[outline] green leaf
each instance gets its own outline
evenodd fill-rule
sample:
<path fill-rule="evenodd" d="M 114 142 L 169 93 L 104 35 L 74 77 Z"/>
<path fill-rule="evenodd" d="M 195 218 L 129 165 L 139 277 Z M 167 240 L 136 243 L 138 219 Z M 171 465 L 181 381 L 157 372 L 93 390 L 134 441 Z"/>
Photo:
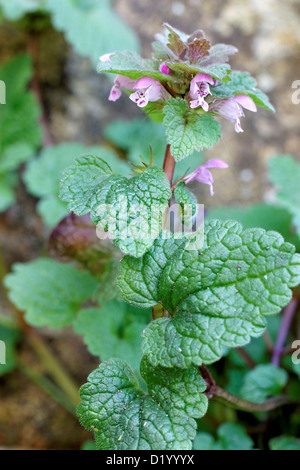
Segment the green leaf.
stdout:
<path fill-rule="evenodd" d="M 230 206 L 216 207 L 209 209 L 206 220 L 218 219 L 222 220 L 231 219 L 235 220 L 242 224 L 244 228 L 251 228 L 260 227 L 266 230 L 273 230 L 278 232 L 283 236 L 285 240 L 295 245 L 298 251 L 300 251 L 300 241 L 296 234 L 292 231 L 292 216 L 287 209 L 273 205 L 261 203 L 248 206 L 238 206 L 234 207 Z"/>
<path fill-rule="evenodd" d="M 223 424 L 218 428 L 217 433 L 217 440 L 214 439 L 210 434 L 199 432 L 196 437 L 194 443 L 194 449 L 197 450 L 250 450 L 253 448 L 254 444 L 251 438 L 247 434 L 242 426 L 238 424 L 228 422 Z"/>
<path fill-rule="evenodd" d="M 36 197 L 40 198 L 38 206 L 38 213 L 42 216 L 45 223 L 50 227 L 54 227 L 62 218 L 68 214 L 67 204 L 63 202 L 59 199 L 59 183 L 65 168 L 72 164 L 79 155 L 90 153 L 103 155 L 115 168 L 123 174 L 128 174 L 130 169 L 129 165 L 125 162 L 121 161 L 114 152 L 98 145 L 90 147 L 80 143 L 64 143 L 59 145 L 47 148 L 42 151 L 38 158 L 32 160 L 27 166 L 24 176 L 24 181 L 29 192 Z"/>
<path fill-rule="evenodd" d="M 121 52 L 117 51 L 112 54 L 109 61 L 99 63 L 97 69 L 98 72 L 104 72 L 122 75 L 133 79 L 137 79 L 146 76 L 154 78 L 163 81 L 173 81 L 172 77 L 166 75 L 159 72 L 159 64 L 156 60 L 142 58 L 138 53 L 130 51 Z"/>
<path fill-rule="evenodd" d="M 8 159 L 6 152 L 20 154 L 16 157 L 12 157 L 17 159 L 13 167 L 16 167 L 16 162 L 23 161 L 30 155 L 29 149 L 31 149 L 31 157 L 41 143 L 41 130 L 38 124 L 40 113 L 40 109 L 32 92 L 26 90 L 32 75 L 32 62 L 30 56 L 26 55 L 20 55 L 5 63 L 0 70 L 0 78 L 6 85 L 6 106 L 1 106 L 0 123 L 1 130 L 0 145 L 0 163 L 4 153 L 5 167 Z"/>
<path fill-rule="evenodd" d="M 17 184 L 17 175 L 14 175 L 16 174 L 10 172 L 5 174 L 0 174 L 0 212 L 6 210 L 10 205 L 14 203 L 15 199 L 15 194 L 14 189 Z"/>
<path fill-rule="evenodd" d="M 121 300 L 121 296 L 119 291 L 116 285 L 116 280 L 119 274 L 119 267 L 120 259 L 119 257 L 115 258 L 111 257 L 113 258 L 108 259 L 103 270 L 101 274 L 96 277 L 99 283 L 99 287 L 95 295 L 95 299 L 100 303 L 109 301 L 114 299 Z"/>
<path fill-rule="evenodd" d="M 57 197 L 59 196 L 49 195 L 44 197 L 38 201 L 37 206 L 37 212 L 42 218 L 46 226 L 51 228 L 53 227 L 68 214 L 67 204 L 63 202 Z"/>
<path fill-rule="evenodd" d="M 88 440 L 89 441 L 85 441 L 82 445 L 80 450 L 89 451 L 93 450 L 93 451 L 97 450 L 96 445 L 94 441 Z"/>
<path fill-rule="evenodd" d="M 92 198 L 102 182 L 109 176 L 113 175 L 113 172 L 108 164 L 101 157 L 90 155 L 85 155 L 76 159 L 75 163 L 64 171 L 60 186 L 60 197 L 63 201 L 68 202 L 69 211 L 73 211 L 76 215 L 83 215 L 90 212 Z"/>
<path fill-rule="evenodd" d="M 179 71 L 193 75 L 203 73 L 210 75 L 217 80 L 221 81 L 226 79 L 231 72 L 230 65 L 225 63 L 206 65 L 200 65 L 202 64 L 196 65 L 194 64 L 190 65 L 183 62 L 171 62 L 167 61 L 166 64 L 169 68 L 175 71 Z"/>
<path fill-rule="evenodd" d="M 189 112 L 188 103 L 184 100 L 179 98 L 173 99 L 169 99 L 164 109 L 165 118 L 164 119 L 164 125 L 166 128 L 168 143 L 171 144 L 171 152 L 177 162 L 189 156 L 195 150 L 199 150 L 211 148 L 214 143 L 218 142 L 221 134 L 221 127 L 219 123 L 214 120 L 212 116 L 204 115 L 200 117 L 193 113 Z"/>
<path fill-rule="evenodd" d="M 179 256 L 186 244 L 186 240 L 164 239 L 162 235 L 160 238 L 156 239 L 151 249 L 141 258 L 137 259 L 127 256 L 124 257 L 120 264 L 120 276 L 117 280 L 117 284 L 121 291 L 123 299 L 130 304 L 145 308 L 155 306 L 159 301 L 159 288 L 160 280 L 163 271 L 173 257 Z"/>
<path fill-rule="evenodd" d="M 27 160 L 32 157 L 32 147 L 27 143 L 22 141 L 19 143 L 13 144 L 4 149 L 0 159 L 0 173 L 2 173 L 14 170 L 23 162 Z"/>
<path fill-rule="evenodd" d="M 300 450 L 300 440 L 292 436 L 287 436 L 283 435 L 274 438 L 269 441 L 270 450 Z"/>
<path fill-rule="evenodd" d="M 108 303 L 102 303 L 101 308 L 92 308 L 81 310 L 72 325 L 77 333 L 84 336 L 84 341 L 91 353 L 100 357 L 103 362 L 111 358 L 121 358 L 130 364 L 134 370 L 138 370 L 142 355 L 141 350 L 142 332 L 151 318 L 151 310 L 138 309 L 122 302 L 113 301 Z"/>
<path fill-rule="evenodd" d="M 178 184 L 177 185 L 174 191 L 175 202 L 181 205 L 183 210 L 185 206 L 191 206 L 192 210 L 191 215 L 194 216 L 196 212 L 196 210 L 197 198 L 186 188 L 186 184 L 183 181 Z"/>
<path fill-rule="evenodd" d="M 298 236 L 300 237 L 300 192 L 299 188 L 300 168 L 300 164 L 291 155 L 280 155 L 273 158 L 268 161 L 269 173 L 269 178 L 278 190 L 277 195 L 278 202 L 284 207 L 287 208 L 293 217 L 293 222 L 296 228 Z"/>
<path fill-rule="evenodd" d="M 265 401 L 270 396 L 274 396 L 279 395 L 283 387 L 286 385 L 288 378 L 286 371 L 271 364 L 263 364 L 257 366 L 252 370 L 247 373 L 244 379 L 244 383 L 241 390 L 241 397 L 247 400 L 258 403 Z"/>
<path fill-rule="evenodd" d="M 20 337 L 20 333 L 17 328 L 7 323 L 2 321 L 2 316 L 0 319 L 0 342 L 4 342 L 5 346 L 4 357 L 6 363 L 1 363 L 2 356 L 1 354 L 2 350 L 2 346 L 0 343 L 0 377 L 5 374 L 12 371 L 16 366 L 16 344 Z"/>
<path fill-rule="evenodd" d="M 40 259 L 26 264 L 14 264 L 12 273 L 6 276 L 4 283 L 9 290 L 9 298 L 20 310 L 25 311 L 25 316 L 28 323 L 34 326 L 48 326 L 52 328 L 59 328 L 71 323 L 83 303 L 92 297 L 97 287 L 97 283 L 93 277 L 86 272 L 80 270 L 73 266 L 59 263 L 49 259 Z"/>
<path fill-rule="evenodd" d="M 131 29 L 117 16 L 112 7 L 110 0 L 102 0 L 99 3 L 94 1 L 89 3 L 70 0 L 45 0 L 45 4 L 51 15 L 53 24 L 56 29 L 63 32 L 68 40 L 79 54 L 90 57 L 96 66 L 100 55 L 120 49 L 138 50 L 139 48 L 137 37 Z"/>
<path fill-rule="evenodd" d="M 275 232 L 266 232 L 262 229 L 248 229 L 243 231 L 241 225 L 233 221 L 221 221 L 215 220 L 205 224 L 204 245 L 200 251 L 184 249 L 184 240 L 162 239 L 156 240 L 153 246 L 141 259 L 135 260 L 129 257 L 124 257 L 120 265 L 120 276 L 117 281 L 125 301 L 134 305 L 144 307 L 153 306 L 160 302 L 171 313 L 171 318 L 162 318 L 154 321 L 145 329 L 143 348 L 144 354 L 148 354 L 152 363 L 167 366 L 187 367 L 192 363 L 199 365 L 203 362 L 210 363 L 216 361 L 223 355 L 224 347 L 237 347 L 247 344 L 252 336 L 256 337 L 262 334 L 266 325 L 265 315 L 274 315 L 289 303 L 292 294 L 290 288 L 299 284 L 300 276 L 300 257 L 293 246 L 284 242 L 283 238 Z"/>
<path fill-rule="evenodd" d="M 0 79 L 6 84 L 6 105 L 1 104 L 0 123 L 1 132 L 0 137 L 0 211 L 6 210 L 15 200 L 14 189 L 17 183 L 17 176 L 15 171 L 20 164 L 32 157 L 40 144 L 41 140 L 41 131 L 38 124 L 40 112 L 39 107 L 33 94 L 27 90 L 28 84 L 32 75 L 32 66 L 30 56 L 26 55 L 20 55 L 5 63 L 0 70 Z"/>
<path fill-rule="evenodd" d="M 81 422 L 86 428 L 95 432 L 97 448 L 101 450 L 172 450 L 191 449 L 191 441 L 196 435 L 196 423 L 194 418 L 201 418 L 207 410 L 207 399 L 203 393 L 207 386 L 199 373 L 198 369 L 194 367 L 184 370 L 153 367 L 144 357 L 141 364 L 141 374 L 147 385 L 148 393 L 144 392 L 139 386 L 137 379 L 126 363 L 120 360 L 112 360 L 106 363 L 102 363 L 88 378 L 89 382 L 81 387 L 80 394 L 82 401 L 78 408 L 78 414 Z"/>
<path fill-rule="evenodd" d="M 0 0 L 0 7 L 4 15 L 8 20 L 13 21 L 20 19 L 24 14 L 30 13 L 34 12 L 42 7 L 40 0 Z"/>
<path fill-rule="evenodd" d="M 92 212 L 91 216 L 93 221 L 99 224 L 105 229 L 107 222 L 111 219 L 111 214 L 103 217 L 98 215 L 98 206 L 108 204 L 115 208 L 117 225 L 115 233 L 114 244 L 120 248 L 123 253 L 138 257 L 143 255 L 153 244 L 155 235 L 159 233 L 161 225 L 162 214 L 168 206 L 168 202 L 171 196 L 170 185 L 166 176 L 162 169 L 155 167 L 151 167 L 146 169 L 143 173 L 128 180 L 123 177 L 113 177 L 109 178 L 100 185 L 91 205 Z M 126 201 L 126 214 L 122 213 L 120 198 Z M 126 229 L 123 228 L 124 220 L 127 225 Z M 161 208 L 156 211 L 155 206 Z"/>
<path fill-rule="evenodd" d="M 230 76 L 230 80 L 222 84 L 211 89 L 214 96 L 220 97 L 224 98 L 231 97 L 238 95 L 246 95 L 253 99 L 254 103 L 259 106 L 274 112 L 275 110 L 270 102 L 268 97 L 263 92 L 256 88 L 257 83 L 255 79 L 247 72 L 233 71 Z"/>
<path fill-rule="evenodd" d="M 150 145 L 153 152 L 155 166 L 162 167 L 167 143 L 165 130 L 163 126 L 149 120 L 134 119 L 130 121 L 115 121 L 108 125 L 104 130 L 104 135 L 113 143 L 126 152 L 129 160 L 136 164 L 140 164 L 140 155 L 148 162 L 150 159 Z M 183 161 L 177 162 L 174 173 L 174 181 L 179 180 L 188 169 L 194 170 L 203 162 L 203 156 L 198 152 L 194 152 L 187 161 Z"/>
<path fill-rule="evenodd" d="M 62 179 L 60 197 L 65 201 L 69 202 L 69 209 L 79 215 L 90 212 L 93 222 L 106 231 L 109 230 L 110 223 L 115 225 L 111 230 L 111 235 L 114 239 L 114 244 L 124 252 L 136 257 L 142 256 L 153 244 L 153 231 L 160 227 L 161 214 L 166 208 L 171 195 L 170 186 L 165 173 L 161 169 L 154 167 L 147 168 L 143 173 L 128 180 L 127 178 L 113 175 L 109 166 L 100 158 L 89 156 L 78 158 L 75 165 L 65 171 Z M 99 213 L 99 208 L 105 209 L 103 214 Z"/>

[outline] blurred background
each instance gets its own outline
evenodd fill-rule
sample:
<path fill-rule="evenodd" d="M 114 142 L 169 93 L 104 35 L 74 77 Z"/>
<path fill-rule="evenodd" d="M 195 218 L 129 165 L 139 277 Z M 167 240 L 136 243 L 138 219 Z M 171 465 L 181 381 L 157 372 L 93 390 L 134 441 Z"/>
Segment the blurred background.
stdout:
<path fill-rule="evenodd" d="M 229 170 L 215 172 L 215 196 L 211 198 L 208 188 L 201 185 L 195 189 L 205 206 L 247 206 L 257 203 L 275 203 L 275 190 L 268 177 L 267 161 L 276 154 L 290 154 L 300 162 L 300 135 L 299 130 L 300 104 L 292 104 L 293 82 L 300 79 L 300 0 L 225 0 L 195 0 L 154 2 L 150 0 L 63 0 L 0 0 L 0 79 L 6 83 L 6 104 L 0 104 L 0 278 L 4 277 L 14 263 L 31 261 L 46 252 L 47 240 L 51 231 L 68 212 L 58 198 L 59 175 L 85 147 L 100 146 L 113 163 L 117 158 L 136 160 L 140 153 L 149 158 L 149 143 L 154 147 L 154 156 L 162 160 L 165 142 L 164 132 L 160 125 L 145 122 L 142 112 L 124 96 L 114 103 L 108 101 L 111 78 L 96 73 L 97 60 L 100 55 L 116 50 L 135 49 L 148 58 L 151 54 L 151 43 L 165 21 L 188 34 L 201 27 L 212 43 L 221 42 L 235 45 L 240 52 L 231 59 L 232 69 L 247 71 L 256 78 L 259 88 L 268 95 L 276 110 L 274 114 L 260 108 L 256 114 L 247 112 L 243 124 L 244 134 L 236 134 L 232 123 L 224 121 L 221 141 L 205 154 L 196 156 L 193 162 L 201 162 L 207 159 L 221 158 L 229 164 Z M 0 446 L 7 448 L 22 448 L 77 449 L 91 436 L 81 428 L 76 418 L 42 390 L 22 367 L 15 368 L 15 364 L 0 379 Z M 67 329 L 61 331 L 42 331 L 48 345 L 79 386 L 88 374 L 98 363 L 98 359 L 88 353 L 80 338 Z M 21 340 L 18 344 L 18 357 L 43 373 L 43 368 L 26 342 Z M 0 313 L 4 315 L 12 311 L 4 289 L 0 288 Z M 51 153 L 52 146 L 58 147 Z"/>

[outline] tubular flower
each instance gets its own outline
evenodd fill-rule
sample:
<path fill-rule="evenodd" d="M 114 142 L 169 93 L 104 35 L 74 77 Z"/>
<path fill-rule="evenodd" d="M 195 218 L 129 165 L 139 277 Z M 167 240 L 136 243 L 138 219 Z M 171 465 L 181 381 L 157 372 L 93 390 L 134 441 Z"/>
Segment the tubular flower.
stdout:
<path fill-rule="evenodd" d="M 209 84 L 214 85 L 215 81 L 210 75 L 202 73 L 198 73 L 191 81 L 190 88 L 190 96 L 193 100 L 189 103 L 191 108 L 196 108 L 200 106 L 207 112 L 209 108 L 208 104 L 204 98 L 209 94 L 211 94 Z"/>
<path fill-rule="evenodd" d="M 238 133 L 243 132 L 240 121 L 240 117 L 245 117 L 242 107 L 256 113 L 257 109 L 253 100 L 249 97 L 245 95 L 240 95 L 229 98 L 223 99 L 209 106 L 209 111 L 217 111 L 220 115 L 226 119 L 230 120 L 231 122 L 235 122 L 235 131 Z"/>
<path fill-rule="evenodd" d="M 114 79 L 114 84 L 110 92 L 109 98 L 107 98 L 111 101 L 116 101 L 120 98 L 122 93 L 120 89 L 126 89 L 132 91 L 134 90 L 134 87 L 136 80 L 120 75 L 116 75 Z"/>
<path fill-rule="evenodd" d="M 167 63 L 162 63 L 159 68 L 159 71 L 164 74 L 171 76 L 171 72 L 167 65 L 165 64 Z"/>
<path fill-rule="evenodd" d="M 134 85 L 135 93 L 130 95 L 130 99 L 134 102 L 140 107 L 145 107 L 149 102 L 154 102 L 162 99 L 163 100 L 167 99 L 169 96 L 168 92 L 165 90 L 158 80 L 147 76 L 144 76 L 137 80 Z"/>
<path fill-rule="evenodd" d="M 195 170 L 184 178 L 185 183 L 189 183 L 196 180 L 202 183 L 208 184 L 210 187 L 210 191 L 212 197 L 214 195 L 213 186 L 214 180 L 212 174 L 208 168 L 219 168 L 223 169 L 228 168 L 228 164 L 222 160 L 218 159 L 208 161 L 206 164 L 200 166 Z"/>

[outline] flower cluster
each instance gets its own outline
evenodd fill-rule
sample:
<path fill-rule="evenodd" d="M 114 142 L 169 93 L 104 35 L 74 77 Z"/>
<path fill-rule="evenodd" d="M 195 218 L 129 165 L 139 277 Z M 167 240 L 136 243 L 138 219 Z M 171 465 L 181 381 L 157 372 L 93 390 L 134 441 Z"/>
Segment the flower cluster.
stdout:
<path fill-rule="evenodd" d="M 231 96 L 224 96 L 214 92 L 215 88 L 218 92 L 222 84 L 230 72 L 230 68 L 227 63 L 229 56 L 237 52 L 237 49 L 230 45 L 218 44 L 211 46 L 210 42 L 206 39 L 202 30 L 198 30 L 189 36 L 173 28 L 166 23 L 164 33 L 156 36 L 157 41 L 154 45 L 154 57 L 152 61 L 155 65 L 157 72 L 154 78 L 145 74 L 136 79 L 127 77 L 125 73 L 115 75 L 114 82 L 108 100 L 115 101 L 119 99 L 123 89 L 132 92 L 128 97 L 140 107 L 144 108 L 150 102 L 166 101 L 171 97 L 180 97 L 188 101 L 191 112 L 195 109 L 198 114 L 207 113 L 218 115 L 235 123 L 235 132 L 243 132 L 241 125 L 240 118 L 244 116 L 243 108 L 256 113 L 256 106 L 252 98 L 237 91 Z M 214 70 L 221 64 L 226 74 L 222 76 L 218 75 L 218 80 L 209 73 L 205 73 L 205 69 Z M 115 53 L 111 53 L 100 56 L 100 63 L 110 63 Z"/>
<path fill-rule="evenodd" d="M 244 110 L 257 112 L 256 105 L 275 111 L 265 94 L 256 88 L 256 81 L 246 72 L 232 71 L 229 62 L 229 57 L 237 52 L 236 47 L 226 44 L 211 44 L 200 29 L 188 35 L 165 23 L 163 33 L 156 35 L 153 45 L 153 58 L 145 59 L 135 52 L 115 52 L 101 56 L 97 71 L 115 74 L 114 82 L 108 100 L 117 101 L 125 90 L 129 94 L 130 99 L 156 120 L 162 122 L 166 128 L 168 145 L 176 162 L 189 155 L 195 150 L 209 148 L 220 139 L 221 125 L 215 122 L 215 117 L 222 117 L 232 122 L 237 133 L 243 132 L 240 118 L 245 117 Z M 187 184 L 195 180 L 209 185 L 211 194 L 213 196 L 213 177 L 210 168 L 228 168 L 227 164 L 221 160 L 211 160 L 180 180 Z"/>
<path fill-rule="evenodd" d="M 135 91 L 128 97 L 140 107 L 145 107 L 149 102 L 153 102 L 161 100 L 166 101 L 171 96 L 160 83 L 159 81 L 150 77 L 144 76 L 137 80 L 131 79 L 121 75 L 116 75 L 114 79 L 114 84 L 111 90 L 109 97 L 109 101 L 115 101 L 119 99 L 121 95 L 121 88 L 130 91 Z"/>

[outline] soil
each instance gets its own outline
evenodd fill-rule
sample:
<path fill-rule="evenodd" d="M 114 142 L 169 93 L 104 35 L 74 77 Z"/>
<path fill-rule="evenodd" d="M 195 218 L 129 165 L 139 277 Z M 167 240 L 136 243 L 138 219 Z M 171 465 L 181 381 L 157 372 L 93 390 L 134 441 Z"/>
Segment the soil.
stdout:
<path fill-rule="evenodd" d="M 198 192 L 206 206 L 222 204 L 248 204 L 255 201 L 272 201 L 274 196 L 266 177 L 266 160 L 277 153 L 290 153 L 300 161 L 299 106 L 292 103 L 292 82 L 300 78 L 300 34 L 299 3 L 295 0 L 282 2 L 251 0 L 241 2 L 236 0 L 196 0 L 155 2 L 148 0 L 116 0 L 115 5 L 118 12 L 127 23 L 137 31 L 141 41 L 144 55 L 149 56 L 151 42 L 155 33 L 159 31 L 163 22 L 167 22 L 187 33 L 202 27 L 212 42 L 223 42 L 237 45 L 240 52 L 232 61 L 233 68 L 247 70 L 257 78 L 259 86 L 268 94 L 277 111 L 274 115 L 261 109 L 257 114 L 248 112 L 243 123 L 245 133 L 236 135 L 232 123 L 223 121 L 223 135 L 220 143 L 207 153 L 207 159 L 221 158 L 229 163 L 230 167 L 226 172 L 215 172 L 215 195 L 212 199 L 204 188 Z M 140 111 L 126 102 L 125 97 L 113 104 L 107 101 L 110 85 L 108 80 L 97 75 L 88 59 L 79 57 L 66 43 L 62 35 L 49 28 L 40 38 L 39 49 L 39 74 L 51 131 L 54 142 L 81 140 L 89 144 L 100 143 L 103 126 L 117 118 L 124 118 L 125 102 L 127 118 L 141 116 Z M 91 438 L 90 434 L 82 429 L 76 417 L 66 411 L 18 370 L 0 379 L 0 447 L 5 448 L 32 449 L 79 449 L 84 441 Z M 45 250 L 48 233 L 35 210 L 37 201 L 26 193 L 21 182 L 17 191 L 17 202 L 0 216 L 0 244 L 7 270 L 16 262 L 24 262 L 37 258 Z M 97 364 L 97 359 L 88 353 L 80 338 L 67 329 L 56 333 L 43 329 L 40 333 L 49 347 L 79 385 L 85 381 L 88 374 Z M 5 25 L 0 28 L 0 61 L 14 53 L 26 49 L 26 37 L 12 26 Z M 37 368 L 42 366 L 24 338 L 19 345 L 19 356 Z M 9 313 L 10 308 L 0 287 L 0 311 Z"/>

